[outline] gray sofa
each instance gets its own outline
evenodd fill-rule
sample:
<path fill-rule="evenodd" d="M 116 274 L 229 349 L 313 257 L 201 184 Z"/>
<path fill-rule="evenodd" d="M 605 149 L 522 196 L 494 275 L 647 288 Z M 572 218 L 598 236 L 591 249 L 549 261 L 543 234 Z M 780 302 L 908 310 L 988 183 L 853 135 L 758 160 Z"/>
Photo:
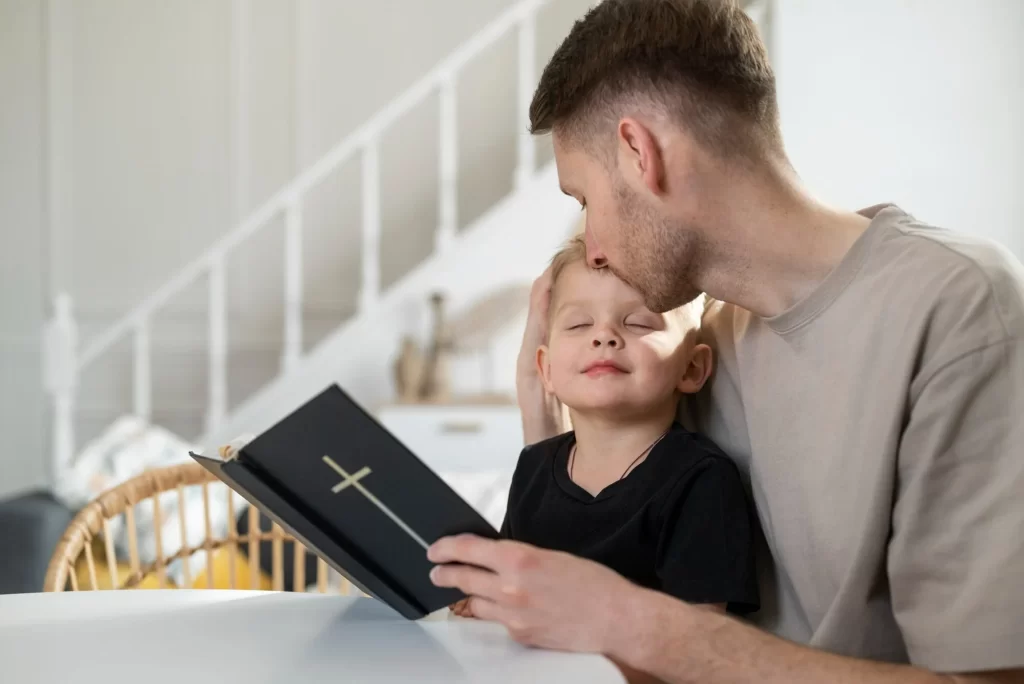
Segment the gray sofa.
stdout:
<path fill-rule="evenodd" d="M 0 565 L 0 594 L 37 592 L 42 590 L 48 563 L 57 544 L 73 516 L 73 512 L 59 502 L 50 493 L 41 491 L 20 495 L 0 502 L 0 549 L 4 555 Z"/>

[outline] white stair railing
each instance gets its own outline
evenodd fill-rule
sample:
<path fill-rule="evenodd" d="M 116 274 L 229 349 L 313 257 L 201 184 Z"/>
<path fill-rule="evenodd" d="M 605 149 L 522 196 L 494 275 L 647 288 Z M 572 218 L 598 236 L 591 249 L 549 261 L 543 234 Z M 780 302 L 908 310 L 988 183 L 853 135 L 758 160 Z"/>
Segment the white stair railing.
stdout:
<path fill-rule="evenodd" d="M 470 61 L 513 29 L 518 30 L 518 126 L 516 184 L 520 187 L 536 172 L 535 144 L 528 130 L 528 106 L 535 83 L 536 17 L 539 9 L 551 0 L 522 0 L 494 20 L 274 195 L 238 225 L 127 314 L 79 349 L 71 297 L 61 292 L 55 299 L 53 316 L 47 327 L 44 352 L 46 360 L 45 383 L 53 405 L 52 454 L 54 475 L 64 471 L 72 461 L 75 449 L 74 428 L 76 390 L 81 373 L 125 337 L 133 336 L 133 411 L 142 418 L 151 419 L 152 401 L 150 325 L 156 313 L 183 290 L 206 275 L 209 295 L 209 378 L 206 432 L 217 430 L 227 416 L 227 361 L 228 351 L 226 265 L 229 253 L 283 214 L 285 227 L 284 270 L 284 347 L 280 372 L 295 370 L 303 356 L 302 325 L 303 289 L 302 275 L 303 201 L 308 192 L 356 154 L 361 156 L 362 183 L 361 278 L 358 300 L 360 314 L 371 311 L 380 296 L 380 253 L 381 219 L 379 153 L 381 136 L 398 118 L 436 92 L 439 97 L 439 208 L 435 244 L 437 250 L 446 250 L 457 237 L 458 167 L 457 83 L 460 72 Z"/>

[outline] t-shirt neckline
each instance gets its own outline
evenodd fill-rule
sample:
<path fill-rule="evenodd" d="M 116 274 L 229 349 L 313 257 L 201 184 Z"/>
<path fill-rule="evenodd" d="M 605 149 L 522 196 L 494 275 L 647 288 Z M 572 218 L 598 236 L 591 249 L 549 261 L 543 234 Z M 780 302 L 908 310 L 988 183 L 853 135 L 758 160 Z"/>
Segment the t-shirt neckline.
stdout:
<path fill-rule="evenodd" d="M 778 315 L 762 319 L 772 330 L 781 335 L 791 332 L 813 320 L 828 308 L 850 284 L 860 271 L 884 229 L 895 219 L 906 214 L 894 204 L 878 204 L 858 211 L 857 213 L 871 219 L 870 224 L 854 243 L 840 262 L 809 295 Z"/>
<path fill-rule="evenodd" d="M 573 432 L 568 439 L 564 441 L 552 460 L 553 476 L 560 489 L 571 498 L 586 504 L 590 504 L 606 500 L 613 497 L 631 482 L 636 482 L 648 470 L 646 466 L 654 460 L 665 440 L 661 439 L 651 450 L 643 460 L 621 479 L 611 483 L 605 487 L 595 496 L 572 480 L 568 472 L 568 458 L 573 446 L 577 443 Z M 673 423 L 669 430 L 682 429 L 678 423 Z"/>

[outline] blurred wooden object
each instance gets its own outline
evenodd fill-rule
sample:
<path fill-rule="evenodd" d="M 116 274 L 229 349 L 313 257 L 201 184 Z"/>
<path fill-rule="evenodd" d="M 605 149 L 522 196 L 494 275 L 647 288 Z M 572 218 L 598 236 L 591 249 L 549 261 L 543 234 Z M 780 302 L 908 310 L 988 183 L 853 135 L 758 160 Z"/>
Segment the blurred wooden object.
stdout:
<path fill-rule="evenodd" d="M 411 336 L 405 336 L 402 340 L 400 352 L 394 364 L 394 379 L 399 403 L 413 403 L 419 400 L 424 379 L 425 359 L 422 351 Z"/>
<path fill-rule="evenodd" d="M 188 563 L 184 563 L 185 588 L 284 589 L 284 544 L 294 544 L 296 565 L 305 554 L 305 548 L 276 524 L 267 532 L 260 531 L 258 509 L 249 507 L 249 533 L 238 535 L 231 489 L 225 488 L 230 513 L 227 534 L 215 536 L 210 523 L 210 485 L 220 481 L 197 463 L 191 462 L 145 472 L 107 491 L 85 506 L 73 519 L 51 557 L 43 590 L 50 592 L 109 589 L 176 588 L 166 575 L 171 562 L 205 553 L 205 570 L 193 580 Z M 159 495 L 177 491 L 182 539 L 186 539 L 185 488 L 202 487 L 206 537 L 200 545 L 191 547 L 184 543 L 180 551 L 171 555 L 164 554 L 160 532 L 163 526 Z M 139 558 L 136 513 L 140 506 L 151 507 L 156 534 L 156 560 L 142 565 Z M 125 516 L 129 543 L 128 564 L 116 559 L 109 523 L 121 515 Z M 259 570 L 259 545 L 264 541 L 272 543 L 273 567 L 269 578 Z M 327 593 L 329 586 L 327 564 L 321 561 L 317 566 L 317 577 L 310 579 L 321 593 Z M 305 572 L 294 572 L 293 591 L 306 591 Z M 342 580 L 340 593 L 349 594 L 352 586 Z M 240 549 L 247 544 L 248 565 Z"/>
<path fill-rule="evenodd" d="M 447 400 L 451 393 L 450 369 L 452 355 L 454 351 L 454 342 L 445 309 L 445 300 L 443 294 L 435 293 L 430 298 L 433 322 L 432 338 L 427 358 L 420 395 L 421 400 L 437 402 Z"/>

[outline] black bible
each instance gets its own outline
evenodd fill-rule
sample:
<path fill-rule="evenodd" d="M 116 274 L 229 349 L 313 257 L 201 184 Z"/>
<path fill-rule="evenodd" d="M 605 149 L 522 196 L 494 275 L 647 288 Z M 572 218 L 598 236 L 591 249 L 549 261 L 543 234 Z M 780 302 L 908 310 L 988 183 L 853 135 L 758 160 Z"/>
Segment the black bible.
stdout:
<path fill-rule="evenodd" d="M 441 537 L 465 532 L 496 539 L 499 532 L 415 455 L 336 385 L 331 386 L 240 449 L 234 457 L 226 460 L 190 455 L 368 595 L 378 598 L 408 619 L 418 619 L 465 597 L 458 590 L 435 587 L 428 578 L 431 565 L 426 556 L 427 547 Z"/>

